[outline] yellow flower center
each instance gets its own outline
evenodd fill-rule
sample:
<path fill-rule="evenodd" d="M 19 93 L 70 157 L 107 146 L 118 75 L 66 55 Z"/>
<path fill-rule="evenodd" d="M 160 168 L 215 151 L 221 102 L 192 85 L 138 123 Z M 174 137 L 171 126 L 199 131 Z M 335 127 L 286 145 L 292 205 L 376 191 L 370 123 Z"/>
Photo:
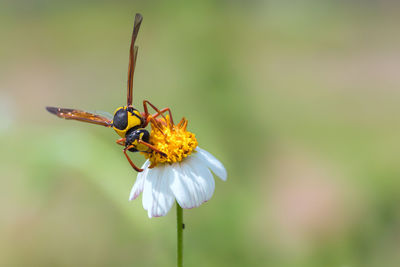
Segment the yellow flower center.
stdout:
<path fill-rule="evenodd" d="M 186 130 L 188 121 L 184 118 L 176 125 L 173 125 L 168 115 L 167 114 L 166 119 L 152 119 L 151 124 L 150 143 L 158 150 L 162 152 L 153 151 L 149 153 L 143 153 L 145 157 L 151 161 L 151 166 L 153 167 L 160 163 L 170 163 L 181 162 L 185 158 L 191 154 L 198 144 L 194 134 Z"/>

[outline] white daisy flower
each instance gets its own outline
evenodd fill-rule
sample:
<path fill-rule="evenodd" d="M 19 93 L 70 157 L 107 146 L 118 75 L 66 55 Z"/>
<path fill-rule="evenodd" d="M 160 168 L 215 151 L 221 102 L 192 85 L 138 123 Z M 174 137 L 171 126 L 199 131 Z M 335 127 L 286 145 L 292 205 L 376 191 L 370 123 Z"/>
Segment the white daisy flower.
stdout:
<path fill-rule="evenodd" d="M 197 146 L 197 141 L 194 135 L 186 130 L 187 120 L 183 119 L 179 124 L 173 126 L 167 115 L 167 120 L 152 121 L 152 128 L 150 142 L 165 155 L 155 152 L 145 155 L 148 159 L 141 168 L 145 170 L 138 174 L 130 195 L 129 200 L 134 200 L 143 192 L 142 202 L 144 209 L 148 211 L 148 218 L 164 216 L 168 213 L 175 201 L 183 208 L 188 209 L 194 208 L 211 199 L 215 188 L 215 182 L 211 171 L 220 178 L 225 181 L 227 178 L 227 173 L 221 162 L 208 152 L 202 149 Z"/>

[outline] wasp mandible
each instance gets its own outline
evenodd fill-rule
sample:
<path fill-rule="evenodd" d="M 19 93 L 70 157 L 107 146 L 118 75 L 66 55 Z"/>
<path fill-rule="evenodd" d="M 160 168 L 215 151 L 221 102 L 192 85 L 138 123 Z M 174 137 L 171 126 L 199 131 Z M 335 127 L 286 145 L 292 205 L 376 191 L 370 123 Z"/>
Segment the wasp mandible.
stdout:
<path fill-rule="evenodd" d="M 172 116 L 170 108 L 165 108 L 160 110 L 148 101 L 146 100 L 143 101 L 143 108 L 144 112 L 141 113 L 132 106 L 133 94 L 133 80 L 138 51 L 138 47 L 135 43 L 143 18 L 141 14 L 137 13 L 135 17 L 133 30 L 130 47 L 128 73 L 127 90 L 127 105 L 120 107 L 115 110 L 113 118 L 108 118 L 105 116 L 81 110 L 65 108 L 51 107 L 46 107 L 47 111 L 61 118 L 75 120 L 100 125 L 111 128 L 112 127 L 121 138 L 116 141 L 117 144 L 124 146 L 123 152 L 132 167 L 138 172 L 142 172 L 144 170 L 137 167 L 128 156 L 127 151 L 134 152 L 149 152 L 154 151 L 158 153 L 165 154 L 157 149 L 150 143 L 150 134 L 145 128 L 151 120 L 154 120 L 161 116 L 165 119 L 164 113 L 168 112 L 173 126 Z M 148 109 L 148 105 L 157 112 L 151 115 Z"/>

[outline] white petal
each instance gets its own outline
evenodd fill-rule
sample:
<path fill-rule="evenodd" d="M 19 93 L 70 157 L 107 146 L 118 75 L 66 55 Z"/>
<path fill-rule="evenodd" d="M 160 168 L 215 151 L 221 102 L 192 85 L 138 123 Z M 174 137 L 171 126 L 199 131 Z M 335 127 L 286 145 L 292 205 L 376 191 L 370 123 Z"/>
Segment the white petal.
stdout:
<path fill-rule="evenodd" d="M 174 202 L 174 196 L 169 187 L 171 178 L 170 169 L 168 165 L 164 167 L 161 167 L 159 175 L 152 180 L 152 204 L 148 210 L 148 214 L 149 218 L 156 217 L 165 216 L 171 208 Z"/>
<path fill-rule="evenodd" d="M 171 187 L 170 187 L 177 201 L 182 208 L 188 209 L 200 206 L 203 202 L 207 200 L 207 192 L 202 185 L 203 183 L 196 180 L 198 176 L 195 171 L 191 166 L 194 163 L 190 163 L 193 159 L 190 157 L 180 163 L 176 163 L 172 165 Z"/>
<path fill-rule="evenodd" d="M 186 195 L 186 191 L 183 184 L 182 185 L 181 176 L 184 176 L 183 170 L 181 170 L 181 168 L 180 163 L 175 163 L 171 164 L 171 181 L 170 188 L 174 195 L 177 200 L 178 204 L 183 208 L 187 207 L 183 204 L 190 201 L 190 199 L 185 199 L 189 196 Z M 191 205 L 191 203 L 188 204 Z"/>
<path fill-rule="evenodd" d="M 160 168 L 159 166 L 151 169 L 148 169 L 147 176 L 145 177 L 144 184 L 142 199 L 142 204 L 144 209 L 147 210 L 152 206 L 153 199 L 152 194 L 153 181 L 157 178 L 160 172 Z"/>
<path fill-rule="evenodd" d="M 144 171 L 137 174 L 137 178 L 133 186 L 130 194 L 129 199 L 131 201 L 137 198 L 143 190 L 145 177 L 146 177 L 148 169 L 147 167 L 149 166 L 150 162 L 148 159 L 143 165 L 142 168 Z"/>
<path fill-rule="evenodd" d="M 194 157 L 193 156 L 193 160 L 189 163 L 194 170 L 196 174 L 197 175 L 196 180 L 203 189 L 205 193 L 205 197 L 203 202 L 206 201 L 210 200 L 214 192 L 215 188 L 215 182 L 212 174 L 208 168 L 203 161 L 198 158 Z"/>
<path fill-rule="evenodd" d="M 227 177 L 227 173 L 226 170 L 221 162 L 215 158 L 215 157 L 205 150 L 204 150 L 199 147 L 196 148 L 197 153 L 193 153 L 192 156 L 198 157 L 203 160 L 212 171 L 220 178 L 225 181 L 226 181 Z"/>
<path fill-rule="evenodd" d="M 169 168 L 163 165 L 158 166 L 149 170 L 144 182 L 144 187 L 142 201 L 144 209 L 148 211 L 149 218 L 162 216 L 166 215 L 172 206 L 174 201 L 174 197 L 169 187 L 171 176 L 169 173 Z"/>

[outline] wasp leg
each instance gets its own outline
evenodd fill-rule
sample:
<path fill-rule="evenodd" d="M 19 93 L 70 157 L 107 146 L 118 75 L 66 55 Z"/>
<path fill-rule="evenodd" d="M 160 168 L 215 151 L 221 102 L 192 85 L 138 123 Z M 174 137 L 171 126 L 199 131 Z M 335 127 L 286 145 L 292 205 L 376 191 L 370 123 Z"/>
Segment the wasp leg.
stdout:
<path fill-rule="evenodd" d="M 130 164 L 137 172 L 141 172 L 144 170 L 139 168 L 132 162 L 132 161 L 128 155 L 127 154 L 127 150 L 133 147 L 134 146 L 129 146 L 125 148 L 124 148 L 123 152 Z"/>
<path fill-rule="evenodd" d="M 154 122 L 159 122 L 165 125 L 166 123 L 166 119 L 164 115 L 162 114 L 168 111 L 170 115 L 170 118 L 172 118 L 171 115 L 172 115 L 170 110 L 169 108 L 165 108 L 159 112 L 156 113 L 152 115 L 151 114 L 147 115 L 147 118 L 145 120 L 144 127 L 146 127 L 147 126 L 149 122 L 156 123 Z M 161 115 L 164 119 L 165 120 L 156 119 L 156 118 Z M 170 124 L 172 128 L 173 126 L 173 120 L 170 120 Z M 146 117 L 145 115 L 144 117 Z"/>
<path fill-rule="evenodd" d="M 149 116 L 144 125 L 145 128 L 150 120 L 151 124 L 152 122 L 152 127 L 154 127 L 158 129 L 160 133 L 164 135 L 165 136 L 166 136 L 164 132 L 163 133 L 163 129 L 161 123 L 161 122 L 155 119 L 151 116 Z"/>
<path fill-rule="evenodd" d="M 142 140 L 138 140 L 138 143 L 142 144 L 148 147 L 154 151 L 161 154 L 161 155 L 166 156 L 168 156 L 165 153 L 159 150 L 152 145 Z"/>
<path fill-rule="evenodd" d="M 126 138 L 123 138 L 116 140 L 116 143 L 119 145 L 125 146 Z"/>
<path fill-rule="evenodd" d="M 147 119 L 150 115 L 148 111 L 148 109 L 147 105 L 150 105 L 157 113 L 156 112 L 155 116 L 159 116 L 160 114 L 166 121 L 166 117 L 163 114 L 164 112 L 169 111 L 170 118 L 172 125 L 174 124 L 173 121 L 172 114 L 169 108 L 166 108 L 161 111 L 156 107 L 148 101 L 146 100 L 143 101 L 144 112 L 147 123 L 148 123 Z"/>
<path fill-rule="evenodd" d="M 173 123 L 172 114 L 170 108 L 167 107 L 152 115 L 151 116 L 151 117 L 155 119 L 159 116 L 162 115 L 164 118 L 163 113 L 164 113 L 168 111 L 169 115 L 169 116 L 171 119 L 171 124 L 174 125 Z M 150 116 L 148 117 L 150 118 Z"/>
<path fill-rule="evenodd" d="M 149 113 L 147 105 L 150 105 L 153 109 L 159 113 L 160 113 L 158 108 L 156 107 L 147 100 L 144 100 L 143 102 L 144 114 L 146 118 L 147 119 L 151 114 Z M 162 115 L 164 119 L 166 119 L 165 116 Z"/>
<path fill-rule="evenodd" d="M 157 116 L 164 115 L 162 114 L 168 111 L 169 115 L 172 121 L 172 114 L 170 108 L 166 107 L 168 108 L 165 108 L 161 110 L 160 110 L 156 113 L 152 115 L 150 115 L 154 118 L 159 117 Z"/>

